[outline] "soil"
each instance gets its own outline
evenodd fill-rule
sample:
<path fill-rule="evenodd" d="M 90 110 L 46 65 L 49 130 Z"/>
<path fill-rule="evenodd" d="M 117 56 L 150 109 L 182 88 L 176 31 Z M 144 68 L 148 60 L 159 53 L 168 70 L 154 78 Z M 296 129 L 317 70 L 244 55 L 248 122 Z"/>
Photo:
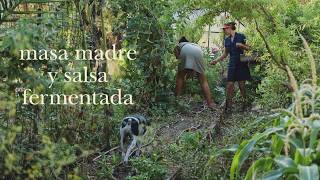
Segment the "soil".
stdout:
<path fill-rule="evenodd" d="M 222 110 L 218 107 L 212 110 L 207 108 L 203 108 L 198 104 L 192 106 L 192 110 L 185 113 L 180 113 L 173 115 L 169 116 L 167 120 L 163 121 L 160 123 L 155 123 L 148 129 L 147 133 L 142 141 L 142 153 L 147 156 L 151 154 L 154 151 L 160 151 L 167 147 L 169 143 L 170 144 L 177 141 L 181 135 L 185 132 L 192 131 L 200 131 L 206 134 L 206 139 L 212 143 L 219 145 L 221 139 L 225 136 L 230 136 L 230 129 L 237 128 L 237 122 L 233 121 L 241 121 L 239 117 L 245 115 L 242 113 L 235 113 L 229 117 L 222 116 Z M 125 180 L 128 176 L 136 174 L 131 166 L 121 163 L 115 167 L 112 173 L 114 179 L 121 180 Z M 179 176 L 182 167 L 177 166 L 174 162 L 166 162 L 169 168 L 167 175 L 165 179 L 180 179 Z M 109 154 L 120 153 L 117 148 Z M 97 169 L 97 165 L 90 166 L 94 168 L 92 174 L 94 177 L 95 170 L 95 166 Z"/>
<path fill-rule="evenodd" d="M 151 145 L 143 147 L 143 154 L 151 154 L 155 150 L 160 150 L 164 148 L 168 145 L 178 140 L 181 135 L 185 132 L 198 130 L 199 131 L 205 131 L 208 135 L 208 140 L 212 141 L 213 134 L 219 130 L 217 125 L 221 117 L 221 112 L 218 108 L 213 110 L 206 108 L 200 108 L 198 106 L 188 113 L 181 114 L 177 114 L 169 117 L 167 121 L 159 124 L 155 125 L 151 131 L 153 131 L 151 134 L 153 133 L 152 138 L 147 138 L 150 139 L 145 141 L 148 142 L 152 141 Z M 135 174 L 130 167 L 123 164 L 120 164 L 114 171 L 113 175 L 115 179 L 124 180 L 127 176 Z M 179 167 L 173 163 L 168 162 L 169 170 L 165 179 L 179 179 L 179 172 L 181 171 L 181 167 Z M 147 143 L 141 143 L 144 144 L 149 144 Z"/>

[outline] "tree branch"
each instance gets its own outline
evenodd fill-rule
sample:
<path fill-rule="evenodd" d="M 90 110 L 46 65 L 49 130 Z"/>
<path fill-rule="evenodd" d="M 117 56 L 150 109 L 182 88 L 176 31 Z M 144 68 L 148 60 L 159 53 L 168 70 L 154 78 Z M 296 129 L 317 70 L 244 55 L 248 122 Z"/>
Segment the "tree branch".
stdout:
<path fill-rule="evenodd" d="M 275 28 L 277 27 L 276 23 L 273 17 L 271 17 L 273 16 L 269 14 L 266 10 L 264 6 L 263 7 L 260 3 L 258 4 L 263 13 L 264 15 L 265 13 L 265 15 L 269 21 L 271 21 L 272 25 L 272 29 L 274 33 L 275 32 Z"/>
<path fill-rule="evenodd" d="M 255 20 L 257 19 L 254 19 L 256 27 L 256 29 L 262 39 L 263 40 L 267 50 L 270 55 L 272 60 L 276 63 L 279 68 L 284 70 L 285 72 L 286 70 L 285 66 L 283 66 L 277 59 L 273 53 L 273 52 L 270 47 L 266 39 L 258 25 L 257 21 Z"/>

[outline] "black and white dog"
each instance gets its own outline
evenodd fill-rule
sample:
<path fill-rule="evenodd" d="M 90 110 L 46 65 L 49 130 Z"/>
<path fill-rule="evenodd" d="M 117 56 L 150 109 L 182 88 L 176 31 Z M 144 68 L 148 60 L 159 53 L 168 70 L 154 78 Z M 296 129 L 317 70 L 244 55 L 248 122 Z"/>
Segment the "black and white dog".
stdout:
<path fill-rule="evenodd" d="M 131 152 L 136 145 L 138 148 L 137 154 L 138 153 L 140 152 L 140 148 L 141 146 L 139 141 L 138 140 L 138 136 L 143 136 L 147 130 L 146 126 L 150 126 L 150 122 L 145 116 L 138 114 L 134 114 L 136 115 L 131 115 L 127 116 L 123 119 L 122 124 L 120 130 L 120 146 L 122 154 L 122 158 L 123 158 L 125 163 L 127 163 Z M 131 143 L 128 147 L 127 151 L 125 153 L 124 144 L 125 139 L 129 136 L 133 139 Z"/>

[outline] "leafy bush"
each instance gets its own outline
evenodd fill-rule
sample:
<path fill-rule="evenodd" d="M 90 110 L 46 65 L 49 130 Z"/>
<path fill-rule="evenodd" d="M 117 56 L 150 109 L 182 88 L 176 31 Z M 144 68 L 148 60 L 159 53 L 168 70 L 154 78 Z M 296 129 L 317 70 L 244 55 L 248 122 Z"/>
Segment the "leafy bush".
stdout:
<path fill-rule="evenodd" d="M 137 110 L 148 110 L 149 107 L 158 106 L 164 110 L 167 110 L 167 104 L 173 99 L 170 92 L 172 92 L 176 65 L 174 57 L 172 53 L 174 47 L 173 32 L 171 25 L 173 22 L 172 14 L 168 14 L 169 9 L 167 7 L 169 2 L 165 1 L 157 1 L 155 2 L 140 0 L 129 3 L 123 0 L 117 1 L 119 0 L 108 3 L 108 8 L 113 10 L 114 14 L 118 18 L 114 22 L 114 32 L 127 35 L 126 36 L 123 43 L 123 48 L 127 48 L 136 49 L 138 53 L 136 61 L 125 60 L 121 65 L 123 84 L 125 84 L 126 91 L 130 92 L 136 98 L 135 102 Z M 162 103 L 160 106 L 158 102 Z"/>
<path fill-rule="evenodd" d="M 113 171 L 115 168 L 115 166 L 114 165 L 119 163 L 121 161 L 121 157 L 116 155 L 113 155 L 110 159 L 112 160 L 110 161 L 104 154 L 101 159 L 98 161 L 98 165 L 97 172 L 94 173 L 96 173 L 98 178 L 101 179 L 113 179 Z"/>
<path fill-rule="evenodd" d="M 12 128 L 6 129 L 0 128 L 0 145 L 0 169 L 1 179 L 8 179 L 16 177 L 24 177 L 30 179 L 46 178 L 56 177 L 54 178 L 62 177 L 66 177 L 70 175 L 70 177 L 74 178 L 78 177 L 73 173 L 77 173 L 75 168 L 66 168 L 71 164 L 75 162 L 76 158 L 76 149 L 74 146 L 70 145 L 64 140 L 58 143 L 52 142 L 48 136 L 43 135 L 39 144 L 35 147 L 24 145 L 25 142 L 21 141 L 23 137 L 21 135 L 22 126 L 13 126 Z"/>
<path fill-rule="evenodd" d="M 183 178 L 196 179 L 202 176 L 207 158 L 208 158 L 211 150 L 208 143 L 205 138 L 205 134 L 198 131 L 195 132 L 187 132 L 183 133 L 177 142 L 173 143 L 168 146 L 166 154 L 169 155 L 170 159 L 174 162 L 176 166 L 182 167 L 182 172 L 181 177 Z"/>
<path fill-rule="evenodd" d="M 135 170 L 137 173 L 137 175 L 136 176 L 132 176 L 127 178 L 129 180 L 146 180 L 158 180 L 163 179 L 166 174 L 167 171 L 165 167 L 161 162 L 157 161 L 157 157 L 154 157 L 150 159 L 145 157 L 139 157 L 141 158 L 136 158 L 131 161 L 132 162 L 132 166 Z"/>
<path fill-rule="evenodd" d="M 312 50 L 317 54 L 318 54 L 319 35 L 317 37 L 318 26 L 320 22 L 318 17 L 320 4 L 319 1 L 309 1 L 303 2 L 296 0 L 284 2 L 280 0 L 270 1 L 252 1 L 250 0 L 245 2 L 247 2 L 249 6 L 253 6 L 259 10 L 251 15 L 253 18 L 251 23 L 246 24 L 246 33 L 250 45 L 262 55 L 260 59 L 260 71 L 261 83 L 257 89 L 257 93 L 260 95 L 256 99 L 258 103 L 268 110 L 273 108 L 286 107 L 290 105 L 291 93 L 292 89 L 289 84 L 285 66 L 288 65 L 295 75 L 299 83 L 301 83 L 309 76 L 309 65 L 303 51 L 300 47 L 301 41 L 297 35 L 299 31 L 308 41 Z M 257 27 L 261 32 L 261 34 L 257 33 Z M 266 47 L 267 44 L 270 48 L 270 52 Z M 264 42 L 263 37 L 265 38 L 266 42 Z M 317 64 L 317 69 L 320 67 Z"/>

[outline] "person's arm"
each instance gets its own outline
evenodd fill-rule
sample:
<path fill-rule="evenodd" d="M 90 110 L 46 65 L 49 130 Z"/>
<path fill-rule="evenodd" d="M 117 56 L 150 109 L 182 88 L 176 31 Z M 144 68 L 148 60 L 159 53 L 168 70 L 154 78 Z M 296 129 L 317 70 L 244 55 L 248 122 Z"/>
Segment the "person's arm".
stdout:
<path fill-rule="evenodd" d="M 178 58 L 179 60 L 180 53 L 180 49 L 179 45 L 176 45 L 174 49 L 174 54 L 177 60 Z"/>
<path fill-rule="evenodd" d="M 251 49 L 250 46 L 242 43 L 236 43 L 236 47 L 249 51 Z"/>
<path fill-rule="evenodd" d="M 246 44 L 246 37 L 243 33 L 240 37 L 240 42 L 237 42 L 236 45 L 237 48 L 241 48 L 241 49 L 249 51 L 251 49 L 249 45 Z"/>
<path fill-rule="evenodd" d="M 219 62 L 220 61 L 224 60 L 227 56 L 228 56 L 229 52 L 227 48 L 224 48 L 224 52 L 223 53 L 220 57 L 215 60 L 213 60 L 209 63 L 212 64 L 213 64 L 213 65 Z"/>

